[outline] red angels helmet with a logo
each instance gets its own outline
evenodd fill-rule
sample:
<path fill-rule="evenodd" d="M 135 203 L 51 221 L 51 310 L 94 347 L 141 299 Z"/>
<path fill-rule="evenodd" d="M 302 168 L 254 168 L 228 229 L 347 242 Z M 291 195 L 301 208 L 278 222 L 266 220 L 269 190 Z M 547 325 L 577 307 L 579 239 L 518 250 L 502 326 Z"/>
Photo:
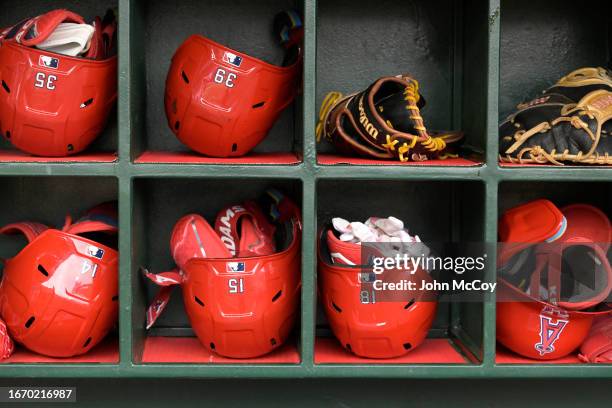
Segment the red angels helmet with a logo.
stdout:
<path fill-rule="evenodd" d="M 498 290 L 498 296 L 522 299 L 517 301 L 501 301 L 497 303 L 497 340 L 507 348 L 525 357 L 542 360 L 549 360 L 563 357 L 575 351 L 585 340 L 596 316 L 610 314 L 609 310 L 586 312 L 563 309 L 544 302 L 537 301 L 528 297 L 520 298 L 527 295 L 504 282 L 500 282 Z"/>
<path fill-rule="evenodd" d="M 0 229 L 0 233 L 9 234 L 22 233 L 29 242 L 17 255 L 5 262 L 0 285 L 0 315 L 6 323 L 10 336 L 18 343 L 35 352 L 52 357 L 68 357 L 85 353 L 101 341 L 115 324 L 117 319 L 118 273 L 118 254 L 116 248 L 116 236 L 117 232 L 116 213 L 111 204 L 94 208 L 73 225 L 69 216 L 63 230 L 52 229 L 36 222 L 25 222 L 10 224 Z"/>
<path fill-rule="evenodd" d="M 608 314 L 612 311 L 604 304 L 612 289 L 612 271 L 607 256 L 612 234 L 609 218 L 595 207 L 584 204 L 576 204 L 559 209 L 548 200 L 537 200 L 508 210 L 500 220 L 499 233 L 501 242 L 498 253 L 499 275 L 497 314 L 497 340 L 507 348 L 526 357 L 545 360 L 563 357 L 575 351 L 585 339 L 596 316 Z M 582 264 L 571 268 L 571 263 L 581 257 L 592 260 L 592 269 Z"/>
<path fill-rule="evenodd" d="M 117 91 L 117 58 L 113 54 L 116 23 L 114 17 L 109 13 L 104 19 L 96 18 L 94 25 L 95 31 L 87 54 L 82 57 L 62 55 L 36 48 L 62 23 L 85 23 L 82 17 L 66 10 L 56 10 L 22 22 L 0 33 L 0 134 L 17 148 L 28 153 L 41 156 L 66 156 L 83 151 L 102 131 L 116 99 Z"/>
<path fill-rule="evenodd" d="M 427 291 L 414 291 L 414 298 L 403 301 L 396 300 L 376 301 L 374 289 L 364 293 L 364 283 L 373 281 L 375 275 L 369 267 L 361 266 L 362 249 L 360 245 L 340 241 L 329 227 L 321 235 L 318 251 L 318 278 L 321 300 L 333 333 L 345 349 L 359 356 L 369 358 L 391 358 L 403 355 L 416 348 L 424 341 L 436 315 L 437 303 L 434 293 Z M 411 278 L 417 282 L 430 279 L 428 274 L 420 268 Z"/>
<path fill-rule="evenodd" d="M 269 353 L 284 343 L 293 327 L 299 303 L 301 225 L 299 210 L 289 199 L 274 191 L 269 191 L 267 196 L 273 200 L 269 207 L 259 207 L 254 201 L 228 207 L 219 213 L 214 229 L 201 215 L 190 214 L 181 218 L 174 227 L 171 239 L 171 252 L 179 270 L 154 274 L 145 271 L 145 276 L 162 288 L 147 311 L 147 327 L 151 327 L 166 306 L 173 286 L 181 284 L 185 309 L 195 333 L 203 346 L 209 350 L 225 357 L 238 358 L 251 358 Z M 260 208 L 268 208 L 267 216 Z"/>
<path fill-rule="evenodd" d="M 165 108 L 169 127 L 182 143 L 198 153 L 216 157 L 243 156 L 263 140 L 280 114 L 293 100 L 297 93 L 301 72 L 301 42 L 303 35 L 299 14 L 292 12 L 285 12 L 276 17 L 275 29 L 280 35 L 282 44 L 287 50 L 285 61 L 282 66 L 276 66 L 226 47 L 200 35 L 192 35 L 178 49 L 172 59 L 172 63 L 167 76 L 165 94 Z"/>

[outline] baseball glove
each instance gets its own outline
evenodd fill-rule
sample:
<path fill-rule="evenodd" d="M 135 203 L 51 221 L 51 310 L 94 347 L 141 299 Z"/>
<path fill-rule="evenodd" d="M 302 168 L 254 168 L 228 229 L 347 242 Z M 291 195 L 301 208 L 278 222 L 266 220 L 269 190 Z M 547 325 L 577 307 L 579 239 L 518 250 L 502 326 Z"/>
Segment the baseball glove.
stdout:
<path fill-rule="evenodd" d="M 500 124 L 499 130 L 500 140 L 500 161 L 515 163 L 551 163 L 562 166 L 566 162 L 577 164 L 593 164 L 597 165 L 612 164 L 612 94 L 612 73 L 602 68 L 583 68 L 572 72 L 558 81 L 555 85 L 544 91 L 541 96 L 527 103 L 518 104 L 516 111 Z"/>
<path fill-rule="evenodd" d="M 419 85 L 416 80 L 406 75 L 391 77 L 383 77 L 377 80 L 364 91 L 346 96 L 338 92 L 330 92 L 325 98 L 320 109 L 319 120 L 316 131 L 318 142 L 323 135 L 341 152 L 348 155 L 358 155 L 380 159 L 397 159 L 403 162 L 458 157 L 451 150 L 449 145 L 454 144 L 463 138 L 463 132 L 427 132 L 420 110 L 425 104 L 425 100 L 419 93 Z"/>

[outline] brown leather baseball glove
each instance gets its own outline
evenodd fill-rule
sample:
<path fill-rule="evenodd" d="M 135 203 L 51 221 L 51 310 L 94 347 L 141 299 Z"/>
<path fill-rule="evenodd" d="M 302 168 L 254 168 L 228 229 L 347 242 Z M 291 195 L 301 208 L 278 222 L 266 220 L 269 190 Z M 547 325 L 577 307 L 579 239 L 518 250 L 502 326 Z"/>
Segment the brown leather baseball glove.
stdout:
<path fill-rule="evenodd" d="M 399 75 L 394 77 L 383 77 L 377 80 L 364 91 L 346 96 L 338 92 L 330 92 L 325 98 L 320 109 L 319 120 L 316 131 L 318 142 L 323 135 L 341 152 L 348 155 L 358 155 L 382 159 L 397 159 L 403 162 L 458 157 L 452 152 L 451 145 L 457 144 L 463 137 L 463 133 L 454 131 L 442 132 L 431 132 L 426 129 L 420 110 L 425 104 L 425 100 L 419 93 L 419 83 L 408 75 Z"/>
<path fill-rule="evenodd" d="M 500 124 L 499 129 L 500 142 L 499 147 L 500 161 L 515 163 L 549 163 L 560 165 L 565 163 L 603 165 L 612 163 L 612 73 L 603 68 L 581 68 L 565 76 L 535 99 L 529 102 L 519 104 L 516 111 Z"/>

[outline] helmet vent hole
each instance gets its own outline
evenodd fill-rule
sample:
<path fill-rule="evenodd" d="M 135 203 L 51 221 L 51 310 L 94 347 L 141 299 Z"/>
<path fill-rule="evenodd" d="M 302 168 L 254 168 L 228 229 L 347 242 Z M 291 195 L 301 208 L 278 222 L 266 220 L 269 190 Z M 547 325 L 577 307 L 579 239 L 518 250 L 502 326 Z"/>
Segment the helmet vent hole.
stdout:
<path fill-rule="evenodd" d="M 404 307 L 404 309 L 407 309 L 411 307 L 415 302 L 415 300 L 413 299 L 409 301 Z"/>
<path fill-rule="evenodd" d="M 202 303 L 202 299 L 201 301 L 197 296 L 194 296 L 194 299 L 196 303 L 197 303 L 202 307 L 206 306 L 205 305 L 203 301 Z"/>
<path fill-rule="evenodd" d="M 212 341 L 210 344 L 210 348 L 214 350 L 215 349 L 215 345 Z"/>
<path fill-rule="evenodd" d="M 2 80 L 2 86 L 8 94 L 9 92 L 10 94 L 10 89 L 4 80 Z"/>
<path fill-rule="evenodd" d="M 49 276 L 49 274 L 43 266 L 39 264 L 37 270 L 38 268 L 38 271 L 42 274 L 47 277 Z"/>
<path fill-rule="evenodd" d="M 189 84 L 189 80 L 185 72 L 183 71 L 182 70 L 181 75 L 185 83 Z"/>
<path fill-rule="evenodd" d="M 118 299 L 118 295 L 114 295 L 116 296 L 113 296 L 111 300 L 113 301 L 117 301 Z"/>
<path fill-rule="evenodd" d="M 237 145 L 235 142 L 232 146 L 232 152 L 236 152 L 237 150 Z"/>
<path fill-rule="evenodd" d="M 276 340 L 273 338 L 271 338 L 270 341 L 271 345 L 274 346 L 277 344 Z"/>
<path fill-rule="evenodd" d="M 178 122 L 177 120 L 174 125 L 175 130 L 179 130 L 180 124 L 179 120 Z"/>
<path fill-rule="evenodd" d="M 9 139 L 11 138 L 11 134 L 10 131 L 7 131 L 6 134 L 6 138 Z"/>
<path fill-rule="evenodd" d="M 92 339 L 91 337 L 88 337 L 83 346 L 83 348 L 87 347 L 90 343 Z"/>
<path fill-rule="evenodd" d="M 33 323 L 34 323 L 35 319 L 35 318 L 36 317 L 32 316 L 26 321 L 25 326 L 26 328 L 30 328 Z"/>
<path fill-rule="evenodd" d="M 282 294 L 282 290 L 279 290 L 274 296 L 272 299 L 272 302 L 274 302 L 280 298 Z"/>
<path fill-rule="evenodd" d="M 411 345 L 410 343 L 404 343 L 403 346 L 405 350 L 410 350 L 412 346 Z"/>
<path fill-rule="evenodd" d="M 175 98 L 172 102 L 172 108 L 173 114 L 176 114 L 178 110 L 177 105 L 177 101 Z"/>
<path fill-rule="evenodd" d="M 350 351 L 351 353 L 352 351 L 351 345 L 347 343 L 346 345 L 346 349 Z"/>
<path fill-rule="evenodd" d="M 84 108 L 92 104 L 94 99 L 92 98 L 89 99 L 83 102 L 80 106 L 80 108 Z"/>
<path fill-rule="evenodd" d="M 264 106 L 265 102 L 266 101 L 263 101 L 253 105 L 252 108 L 255 109 L 259 108 Z"/>
<path fill-rule="evenodd" d="M 338 313 L 342 313 L 342 309 L 338 306 L 332 301 L 332 306 Z"/>
<path fill-rule="evenodd" d="M 67 149 L 69 152 L 70 152 L 74 150 L 74 146 L 72 144 L 68 144 Z"/>

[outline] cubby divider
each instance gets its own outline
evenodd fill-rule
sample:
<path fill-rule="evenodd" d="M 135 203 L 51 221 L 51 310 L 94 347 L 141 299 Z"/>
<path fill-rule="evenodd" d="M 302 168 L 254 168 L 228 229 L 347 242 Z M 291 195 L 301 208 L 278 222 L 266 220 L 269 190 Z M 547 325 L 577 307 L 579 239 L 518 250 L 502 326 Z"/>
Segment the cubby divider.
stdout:
<path fill-rule="evenodd" d="M 66 210 L 80 210 L 95 198 L 111 195 L 119 200 L 120 235 L 119 322 L 116 336 L 109 338 L 114 358 L 101 357 L 108 342 L 81 361 L 48 359 L 17 354 L 14 360 L 0 365 L 0 378 L 52 377 L 215 378 L 475 378 L 612 378 L 612 366 L 580 363 L 572 359 L 551 363 L 517 360 L 497 347 L 495 336 L 496 312 L 495 295 L 487 296 L 482 302 L 444 306 L 422 354 L 389 361 L 359 359 L 343 352 L 319 316 L 316 255 L 318 230 L 335 212 L 362 219 L 375 210 L 385 216 L 397 211 L 422 236 L 432 229 L 436 238 L 481 240 L 494 245 L 497 241 L 497 216 L 511 204 L 538 194 L 610 202 L 612 198 L 612 168 L 515 168 L 498 166 L 498 120 L 514 98 L 541 87 L 553 76 L 578 64 L 596 63 L 594 57 L 610 43 L 610 25 L 591 27 L 586 16 L 569 7 L 570 2 L 545 1 L 533 10 L 529 1 L 491 0 L 384 1 L 376 4 L 367 1 L 327 0 L 206 1 L 182 0 L 176 2 L 125 0 L 105 2 L 55 0 L 44 7 L 66 7 L 88 16 L 102 13 L 107 5 L 119 7 L 119 92 L 117 113 L 89 153 L 66 160 L 33 159 L 20 155 L 4 142 L 0 143 L 1 222 L 27 217 L 61 217 Z M 163 329 L 148 333 L 143 329 L 145 308 L 151 297 L 138 271 L 141 265 L 158 272 L 171 266 L 168 245 L 170 227 L 183 212 L 202 209 L 210 217 L 216 206 L 261 190 L 269 184 L 287 188 L 300 200 L 303 216 L 301 317 L 285 350 L 257 361 L 235 361 L 202 354 L 176 295 Z M 164 79 L 174 50 L 188 34 L 199 32 L 234 47 L 268 58 L 264 50 L 277 48 L 267 30 L 274 12 L 291 6 L 303 12 L 305 32 L 302 92 L 252 156 L 219 161 L 194 155 L 181 146 L 167 126 L 163 109 Z M 429 102 L 427 117 L 433 127 L 466 129 L 466 146 L 477 152 L 478 160 L 461 160 L 449 166 L 403 165 L 335 156 L 330 147 L 316 142 L 315 129 L 319 104 L 328 90 L 358 91 L 377 76 L 408 71 L 421 78 Z M 10 1 L 0 19 L 0 27 L 44 11 L 38 1 Z M 522 26 L 527 21 L 552 35 L 561 26 L 563 39 L 579 33 L 575 41 L 537 44 L 540 36 Z M 496 256 L 492 251 L 484 276 L 494 280 Z M 165 343 L 159 335 L 146 347 L 149 335 L 178 334 Z M 598 37 L 596 43 L 578 51 L 582 40 Z M 16 249 L 0 237 L 0 251 Z M 547 56 L 548 68 L 537 61 L 542 52 Z M 547 8 L 568 11 L 554 13 L 550 24 Z M 527 84 L 532 71 L 537 81 Z M 525 46 L 534 49 L 522 55 Z M 598 13 L 595 6 L 587 14 Z"/>

